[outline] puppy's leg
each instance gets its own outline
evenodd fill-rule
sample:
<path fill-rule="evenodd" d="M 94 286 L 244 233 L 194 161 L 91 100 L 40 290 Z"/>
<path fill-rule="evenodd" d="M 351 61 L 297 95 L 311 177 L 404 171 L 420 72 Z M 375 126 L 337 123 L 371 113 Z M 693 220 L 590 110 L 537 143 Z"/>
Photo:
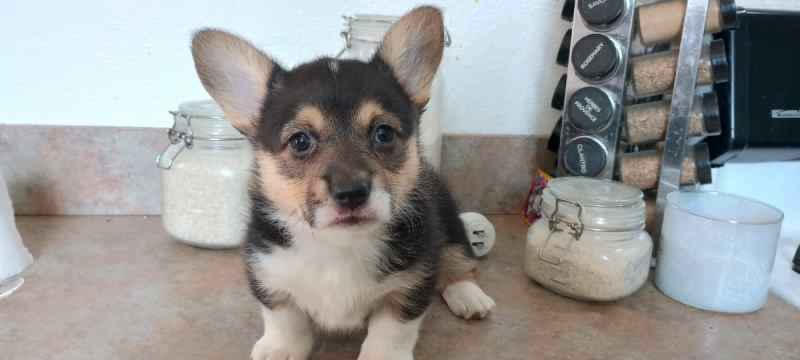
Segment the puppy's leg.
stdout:
<path fill-rule="evenodd" d="M 358 360 L 414 360 L 413 352 L 417 341 L 420 326 L 424 317 L 424 313 L 414 319 L 409 320 L 405 320 L 389 307 L 385 307 L 372 315 L 369 320 L 367 337 L 362 345 Z"/>
<path fill-rule="evenodd" d="M 483 291 L 476 283 L 476 273 L 477 261 L 466 254 L 463 246 L 451 244 L 445 247 L 442 259 L 442 264 L 438 288 L 451 311 L 456 315 L 465 319 L 481 319 L 486 317 L 495 306 L 495 302 L 487 295 Z"/>
<path fill-rule="evenodd" d="M 264 335 L 254 345 L 251 355 L 251 359 L 256 360 L 303 360 L 307 359 L 312 349 L 314 340 L 310 320 L 305 313 L 291 303 L 284 303 L 272 309 L 262 305 L 262 314 L 264 322 Z"/>

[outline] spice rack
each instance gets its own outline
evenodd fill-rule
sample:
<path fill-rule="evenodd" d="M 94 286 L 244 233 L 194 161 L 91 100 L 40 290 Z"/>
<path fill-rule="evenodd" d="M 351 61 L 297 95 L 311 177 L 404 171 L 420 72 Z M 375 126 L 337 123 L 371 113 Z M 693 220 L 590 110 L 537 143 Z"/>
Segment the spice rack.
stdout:
<path fill-rule="evenodd" d="M 654 209 L 649 228 L 658 237 L 666 194 L 683 186 L 710 183 L 712 179 L 708 147 L 702 140 L 721 133 L 722 125 L 719 102 L 712 88 L 716 84 L 728 81 L 730 72 L 724 42 L 708 40 L 707 33 L 716 33 L 735 27 L 737 10 L 734 0 L 675 0 L 645 1 L 637 7 L 634 1 L 565 0 L 561 18 L 574 22 L 562 39 L 556 58 L 558 64 L 568 66 L 555 91 L 550 105 L 563 113 L 554 131 L 548 149 L 558 149 L 558 175 L 616 178 L 658 197 L 658 207 Z M 670 44 L 679 42 L 681 47 L 670 49 Z"/>
<path fill-rule="evenodd" d="M 570 44 L 564 95 L 560 144 L 558 154 L 558 175 L 586 176 L 611 179 L 614 174 L 615 155 L 617 151 L 626 83 L 628 56 L 634 21 L 634 0 L 576 0 L 570 14 L 568 0 L 561 16 L 573 19 L 570 35 L 565 35 L 564 44 L 568 38 Z"/>

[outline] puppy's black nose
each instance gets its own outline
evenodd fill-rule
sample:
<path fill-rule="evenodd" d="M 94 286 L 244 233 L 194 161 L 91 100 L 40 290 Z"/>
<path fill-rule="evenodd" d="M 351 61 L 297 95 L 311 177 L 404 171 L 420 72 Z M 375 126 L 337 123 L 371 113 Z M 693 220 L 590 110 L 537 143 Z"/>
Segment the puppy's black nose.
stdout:
<path fill-rule="evenodd" d="M 369 182 L 364 181 L 362 182 L 355 182 L 338 185 L 334 185 L 331 192 L 335 202 L 341 207 L 347 209 L 354 210 L 364 205 L 368 199 L 371 191 Z"/>

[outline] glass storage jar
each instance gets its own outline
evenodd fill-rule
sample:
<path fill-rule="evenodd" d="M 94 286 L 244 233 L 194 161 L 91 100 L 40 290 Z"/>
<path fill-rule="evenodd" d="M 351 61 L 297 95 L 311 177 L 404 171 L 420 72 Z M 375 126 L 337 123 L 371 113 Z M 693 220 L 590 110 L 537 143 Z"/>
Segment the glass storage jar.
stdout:
<path fill-rule="evenodd" d="M 676 40 L 680 37 L 683 27 L 683 22 L 686 10 L 686 0 L 662 0 L 637 6 L 638 30 L 642 43 L 647 46 L 651 46 Z M 705 33 L 717 33 L 737 26 L 737 8 L 735 0 L 710 0 L 707 13 Z"/>
<path fill-rule="evenodd" d="M 631 58 L 631 77 L 634 90 L 637 97 L 644 97 L 672 92 L 676 73 L 679 48 L 674 49 Z M 698 64 L 696 86 L 710 85 L 727 82 L 729 78 L 729 66 L 723 39 L 712 40 L 703 50 Z"/>
<path fill-rule="evenodd" d="M 356 15 L 354 16 L 344 16 L 345 27 L 341 34 L 345 42 L 345 46 L 337 56 L 338 58 L 368 61 L 376 52 L 384 35 L 399 17 L 378 15 Z M 443 95 L 442 80 L 442 63 L 434 79 L 430 93 L 431 97 L 420 120 L 420 141 L 425 159 L 438 170 L 441 162 L 442 140 L 441 115 Z M 449 46 L 451 42 L 448 31 L 445 31 L 445 46 Z"/>
<path fill-rule="evenodd" d="M 645 220 L 645 206 L 642 192 L 638 189 L 618 182 L 584 177 L 564 177 L 551 180 L 543 191 L 538 208 L 544 217 L 531 226 L 528 233 L 525 254 L 525 272 L 539 284 L 561 295 L 582 300 L 609 301 L 626 297 L 639 289 L 648 278 L 653 246 L 649 234 L 644 230 Z"/>
<path fill-rule="evenodd" d="M 664 100 L 630 105 L 625 107 L 625 117 L 624 136 L 629 144 L 641 145 L 663 141 L 666 136 L 666 130 L 671 110 L 671 100 Z M 713 91 L 696 96 L 689 116 L 688 137 L 701 137 L 717 135 L 721 134 L 721 121 L 717 96 Z"/>
<path fill-rule="evenodd" d="M 249 200 L 248 187 L 253 159 L 251 145 L 241 134 L 227 122 L 220 108 L 212 100 L 181 103 L 177 112 L 171 112 L 174 117 L 174 126 L 169 132 L 170 145 L 157 158 L 157 165 L 161 168 L 162 188 L 162 221 L 167 232 L 177 240 L 196 246 L 208 248 L 229 248 L 239 246 L 244 238 L 249 216 Z"/>

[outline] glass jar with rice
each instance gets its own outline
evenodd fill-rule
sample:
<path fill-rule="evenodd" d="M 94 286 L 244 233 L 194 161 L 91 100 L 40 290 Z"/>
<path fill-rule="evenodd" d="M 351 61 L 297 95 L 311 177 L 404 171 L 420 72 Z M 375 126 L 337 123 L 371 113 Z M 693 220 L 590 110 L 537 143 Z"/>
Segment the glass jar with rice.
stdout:
<path fill-rule="evenodd" d="M 248 140 L 227 122 L 220 108 L 212 100 L 181 103 L 177 112 L 173 112 L 174 126 L 169 132 L 170 145 L 157 157 L 157 164 L 162 170 L 162 221 L 166 230 L 173 238 L 190 245 L 207 248 L 229 248 L 239 246 L 244 238 L 250 210 L 248 188 L 253 158 L 251 146 Z"/>
<path fill-rule="evenodd" d="M 613 181 L 581 177 L 564 177 L 551 180 L 543 192 L 538 208 L 544 217 L 531 226 L 528 233 L 525 254 L 525 273 L 543 286 L 559 294 L 578 299 L 596 301 L 610 301 L 625 297 L 635 292 L 644 284 L 648 276 L 653 247 L 651 238 L 645 230 L 645 206 L 642 193 L 639 189 Z"/>

